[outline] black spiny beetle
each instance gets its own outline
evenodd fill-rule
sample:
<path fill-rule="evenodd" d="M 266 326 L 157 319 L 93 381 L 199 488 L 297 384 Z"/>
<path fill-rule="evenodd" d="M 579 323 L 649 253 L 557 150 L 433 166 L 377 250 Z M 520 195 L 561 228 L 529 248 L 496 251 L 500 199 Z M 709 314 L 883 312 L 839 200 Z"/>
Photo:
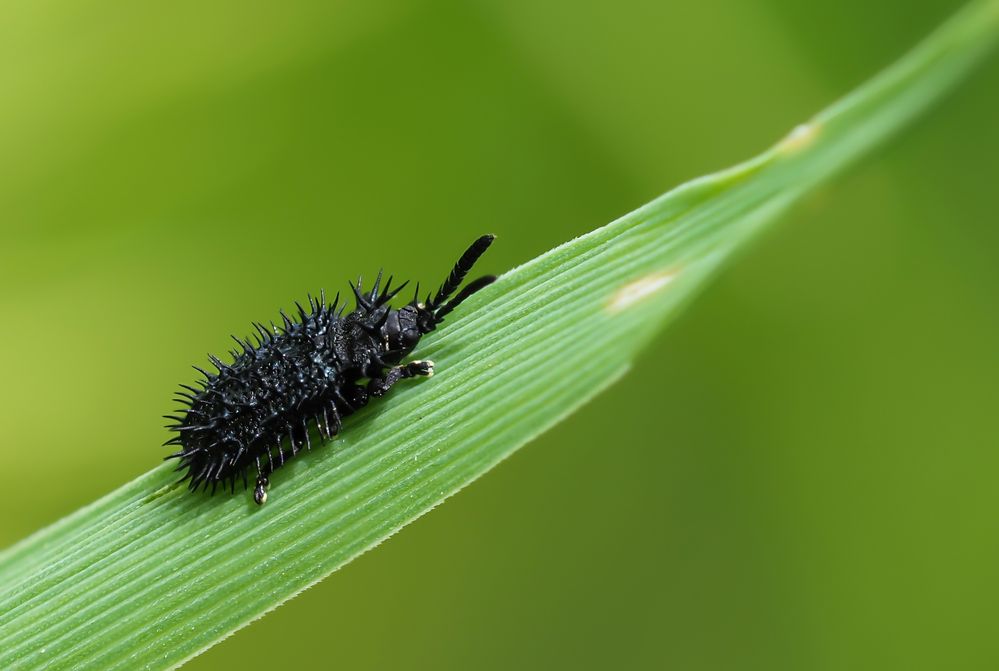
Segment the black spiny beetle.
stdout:
<path fill-rule="evenodd" d="M 257 475 L 253 498 L 259 505 L 267 501 L 268 476 L 303 447 L 312 448 L 308 430 L 313 423 L 321 437 L 328 440 L 339 433 L 342 419 L 366 405 L 370 397 L 383 396 L 399 379 L 433 375 L 434 365 L 430 360 L 401 363 L 424 335 L 434 330 L 450 312 L 470 296 L 496 279 L 492 275 L 475 279 L 449 300 L 479 257 L 492 243 L 494 235 L 481 236 L 465 251 L 435 295 L 420 302 L 418 285 L 413 300 L 400 309 L 390 308 L 389 303 L 408 283 L 391 290 L 391 276 L 382 290 L 380 271 L 369 294 L 362 291 L 361 280 L 351 287 L 356 299 L 356 309 L 345 315 L 338 296 L 328 305 L 322 292 L 319 299 L 309 298 L 309 312 L 298 303 L 299 320 L 292 320 L 282 311 L 283 325 L 267 327 L 254 322 L 256 344 L 232 336 L 241 349 L 232 351 L 233 362 L 227 365 L 215 356 L 208 357 L 219 372 L 215 375 L 195 367 L 206 379 L 198 382 L 202 389 L 181 385 L 186 391 L 176 392 L 185 408 L 179 416 L 165 416 L 177 423 L 167 427 L 179 433 L 165 444 L 182 446 L 181 450 L 166 457 L 180 459 L 178 470 L 187 469 L 190 490 L 228 484 L 233 492 L 238 476 L 247 487 L 246 470 L 255 466 Z M 291 454 L 286 454 L 281 442 L 287 438 Z"/>

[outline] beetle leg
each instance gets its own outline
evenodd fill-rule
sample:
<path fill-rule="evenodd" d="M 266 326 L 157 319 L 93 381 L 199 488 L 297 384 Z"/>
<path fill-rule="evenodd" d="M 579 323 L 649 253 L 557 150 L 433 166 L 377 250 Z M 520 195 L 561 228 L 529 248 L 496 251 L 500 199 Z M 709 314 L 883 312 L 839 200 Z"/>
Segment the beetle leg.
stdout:
<path fill-rule="evenodd" d="M 258 472 L 258 476 L 256 480 L 253 497 L 255 502 L 259 505 L 263 505 L 267 500 L 267 490 L 269 486 L 268 474 L 273 470 L 272 464 L 262 466 L 259 455 L 256 458 L 256 464 Z"/>
<path fill-rule="evenodd" d="M 383 378 L 376 378 L 371 380 L 368 385 L 368 393 L 375 397 L 384 395 L 399 380 L 416 376 L 424 376 L 429 377 L 433 375 L 434 371 L 434 363 L 428 360 L 426 361 L 414 361 L 410 363 L 392 368 L 388 372 Z"/>

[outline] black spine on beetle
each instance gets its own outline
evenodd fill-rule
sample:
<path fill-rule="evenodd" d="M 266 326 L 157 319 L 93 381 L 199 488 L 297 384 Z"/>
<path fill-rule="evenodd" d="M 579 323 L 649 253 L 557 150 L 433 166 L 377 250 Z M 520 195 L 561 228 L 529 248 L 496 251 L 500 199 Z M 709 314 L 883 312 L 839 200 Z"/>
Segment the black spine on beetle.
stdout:
<path fill-rule="evenodd" d="M 202 486 L 214 492 L 220 484 L 234 490 L 238 478 L 247 487 L 247 470 L 255 469 L 254 500 L 261 505 L 267 500 L 268 476 L 304 448 L 311 449 L 310 426 L 326 441 L 340 432 L 342 419 L 366 405 L 371 397 L 383 396 L 399 379 L 433 375 L 434 365 L 430 360 L 401 363 L 424 335 L 432 331 L 467 298 L 496 279 L 492 276 L 480 277 L 457 291 L 475 263 L 495 238 L 488 234 L 476 240 L 463 254 L 437 292 L 420 302 L 418 285 L 412 301 L 397 310 L 388 304 L 408 283 L 392 288 L 391 276 L 382 288 L 380 271 L 369 293 L 363 292 L 360 279 L 351 287 L 357 304 L 347 315 L 338 295 L 329 305 L 323 292 L 314 300 L 310 295 L 308 309 L 297 303 L 297 320 L 281 312 L 281 325 L 254 323 L 254 341 L 232 337 L 240 349 L 231 351 L 231 364 L 209 355 L 217 374 L 194 367 L 206 378 L 197 382 L 200 388 L 184 385 L 177 395 L 183 409 L 165 417 L 176 422 L 168 427 L 179 434 L 165 444 L 182 446 L 166 459 L 177 459 L 192 492 Z"/>

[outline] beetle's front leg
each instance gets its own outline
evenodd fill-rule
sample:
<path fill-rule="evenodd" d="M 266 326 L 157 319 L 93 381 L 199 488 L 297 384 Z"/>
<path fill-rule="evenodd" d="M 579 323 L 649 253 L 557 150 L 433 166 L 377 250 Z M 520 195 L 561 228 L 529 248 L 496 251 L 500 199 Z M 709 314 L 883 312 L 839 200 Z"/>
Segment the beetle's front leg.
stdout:
<path fill-rule="evenodd" d="M 368 385 L 368 394 L 378 397 L 384 395 L 399 380 L 416 376 L 424 376 L 429 377 L 433 375 L 434 369 L 434 362 L 427 360 L 425 361 L 421 360 L 391 368 L 385 376 L 381 378 L 375 378 L 370 381 Z"/>

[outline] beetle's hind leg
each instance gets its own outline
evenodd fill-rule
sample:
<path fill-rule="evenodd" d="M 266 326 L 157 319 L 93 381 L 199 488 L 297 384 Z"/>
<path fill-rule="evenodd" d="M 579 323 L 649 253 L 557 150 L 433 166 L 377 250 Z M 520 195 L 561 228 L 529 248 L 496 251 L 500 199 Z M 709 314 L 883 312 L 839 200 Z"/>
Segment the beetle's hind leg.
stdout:
<path fill-rule="evenodd" d="M 419 360 L 391 368 L 384 377 L 372 379 L 368 385 L 368 393 L 376 397 L 384 395 L 398 380 L 419 376 L 431 377 L 434 372 L 434 362 L 427 360 Z"/>
<path fill-rule="evenodd" d="M 263 505 L 267 500 L 267 490 L 269 487 L 269 480 L 268 476 L 272 470 L 270 463 L 266 464 L 262 466 L 259 455 L 256 459 L 258 474 L 255 484 L 253 497 L 255 502 L 259 505 Z"/>
<path fill-rule="evenodd" d="M 266 503 L 268 497 L 267 492 L 269 485 L 269 478 L 261 473 L 256 480 L 254 491 L 254 501 L 259 505 Z"/>

